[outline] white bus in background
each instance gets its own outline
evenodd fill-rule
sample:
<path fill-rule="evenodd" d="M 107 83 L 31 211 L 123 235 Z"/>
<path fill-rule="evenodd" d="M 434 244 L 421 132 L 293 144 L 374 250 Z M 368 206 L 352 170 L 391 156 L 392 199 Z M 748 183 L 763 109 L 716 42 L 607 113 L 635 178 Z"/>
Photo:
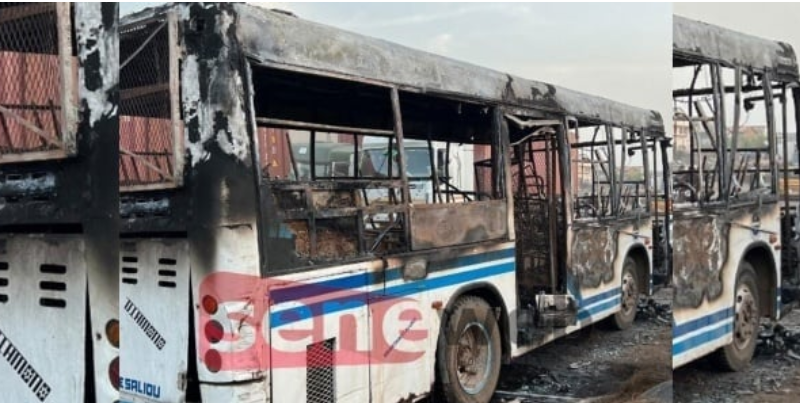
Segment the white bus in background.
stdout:
<path fill-rule="evenodd" d="M 412 201 L 424 203 L 432 203 L 434 195 L 433 189 L 436 184 L 443 191 L 455 189 L 459 191 L 458 197 L 462 199 L 466 196 L 474 192 L 474 181 L 473 148 L 471 144 L 451 145 L 451 150 L 447 148 L 446 143 L 440 142 L 430 142 L 423 140 L 407 140 L 404 144 L 406 159 L 407 173 Z M 388 177 L 397 175 L 397 149 L 395 141 L 389 147 L 389 139 L 372 136 L 365 136 L 363 140 L 363 149 L 360 161 L 360 168 L 362 173 L 369 170 L 374 170 L 376 177 L 381 175 Z M 369 190 L 377 197 L 379 190 Z M 388 174 L 391 165 L 392 175 Z M 388 158 L 394 159 L 391 164 Z M 435 181 L 433 175 L 437 176 Z"/>
<path fill-rule="evenodd" d="M 113 403 L 118 401 L 119 345 L 118 273 L 115 269 L 118 259 L 118 157 L 117 82 L 118 62 L 116 58 L 118 3 L 1 3 L 0 8 L 0 402 L 84 402 Z"/>

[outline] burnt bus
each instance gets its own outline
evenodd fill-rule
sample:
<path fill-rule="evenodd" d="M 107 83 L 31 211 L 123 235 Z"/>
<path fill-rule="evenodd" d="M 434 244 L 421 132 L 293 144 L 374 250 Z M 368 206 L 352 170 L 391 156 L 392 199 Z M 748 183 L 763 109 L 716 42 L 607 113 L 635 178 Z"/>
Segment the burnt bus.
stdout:
<path fill-rule="evenodd" d="M 741 370 L 747 366 L 754 353 L 762 319 L 779 319 L 782 311 L 794 302 L 798 281 L 798 199 L 788 184 L 798 176 L 797 166 L 790 166 L 789 136 L 797 132 L 798 112 L 798 68 L 796 55 L 791 45 L 680 17 L 674 16 L 673 79 L 673 97 L 675 101 L 675 141 L 682 137 L 682 147 L 675 146 L 676 166 L 673 172 L 675 242 L 673 268 L 674 296 L 673 366 L 678 367 L 704 356 L 712 355 L 722 369 Z"/>
<path fill-rule="evenodd" d="M 117 33 L 118 8 L 116 3 L 5 3 L 0 5 L 0 358 L 0 400 L 19 402 L 114 402 L 118 400 L 119 342 L 118 302 L 118 207 Z"/>
<path fill-rule="evenodd" d="M 653 212 L 667 160 L 651 156 L 665 144 L 663 121 L 657 112 L 464 63 L 300 19 L 289 14 L 242 4 L 172 4 L 123 17 L 121 30 L 120 125 L 121 216 L 120 275 L 121 326 L 126 348 L 122 351 L 121 392 L 125 401 L 284 402 L 415 401 L 438 389 L 448 402 L 489 402 L 499 379 L 500 364 L 601 320 L 623 330 L 633 325 L 639 296 L 652 290 L 654 223 L 666 220 Z"/>

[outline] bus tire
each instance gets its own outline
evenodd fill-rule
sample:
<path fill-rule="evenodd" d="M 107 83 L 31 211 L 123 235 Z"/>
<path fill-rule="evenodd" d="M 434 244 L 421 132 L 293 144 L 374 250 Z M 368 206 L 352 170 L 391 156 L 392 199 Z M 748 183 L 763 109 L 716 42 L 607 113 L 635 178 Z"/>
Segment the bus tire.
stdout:
<path fill-rule="evenodd" d="M 758 333 L 760 325 L 760 304 L 755 271 L 751 263 L 743 260 L 738 267 L 734 299 L 733 342 L 715 351 L 713 358 L 719 367 L 728 371 L 740 371 L 746 368 L 753 357 L 757 342 Z"/>
<path fill-rule="evenodd" d="M 491 307 L 483 299 L 473 296 L 465 296 L 459 298 L 455 303 L 440 336 L 436 362 L 439 391 L 438 395 L 447 403 L 486 403 L 490 401 L 499 380 L 501 360 L 501 336 L 498 322 Z"/>
<path fill-rule="evenodd" d="M 634 322 L 638 307 L 639 291 L 639 280 L 637 274 L 637 262 L 629 256 L 625 258 L 623 266 L 621 282 L 621 303 L 620 310 L 610 317 L 608 322 L 611 328 L 615 330 L 625 330 L 631 327 Z"/>

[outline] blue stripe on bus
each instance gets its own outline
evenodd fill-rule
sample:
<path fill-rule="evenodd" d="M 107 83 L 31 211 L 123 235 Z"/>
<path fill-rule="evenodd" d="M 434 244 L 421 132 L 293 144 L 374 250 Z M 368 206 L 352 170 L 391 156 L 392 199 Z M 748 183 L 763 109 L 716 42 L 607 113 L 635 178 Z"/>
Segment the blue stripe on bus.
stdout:
<path fill-rule="evenodd" d="M 515 271 L 515 263 L 503 263 L 482 268 L 443 276 L 390 287 L 380 291 L 370 292 L 353 290 L 353 294 L 316 303 L 278 311 L 270 314 L 270 327 L 276 328 L 317 316 L 325 315 L 366 305 L 368 300 L 375 298 L 396 298 L 410 295 L 424 291 L 447 287 Z"/>
<path fill-rule="evenodd" d="M 725 336 L 733 331 L 733 323 L 729 323 L 722 326 L 698 334 L 678 343 L 673 343 L 672 355 L 675 356 L 709 343 Z"/>
<path fill-rule="evenodd" d="M 400 268 L 390 268 L 381 277 L 381 273 L 367 272 L 319 282 L 311 284 L 302 284 L 270 291 L 270 300 L 275 304 L 319 296 L 340 291 L 397 280 L 402 277 Z M 500 250 L 474 255 L 458 257 L 430 263 L 429 271 L 435 271 L 467 266 L 516 256 L 514 248 Z"/>
<path fill-rule="evenodd" d="M 676 338 L 691 332 L 705 327 L 719 322 L 734 315 L 734 307 L 730 307 L 684 323 L 679 325 L 675 325 L 673 331 L 673 338 Z"/>
<path fill-rule="evenodd" d="M 613 299 L 588 309 L 579 309 L 577 316 L 578 321 L 582 321 L 591 318 L 591 316 L 615 307 L 619 305 L 621 301 L 618 299 Z M 602 293 L 596 296 L 591 297 L 584 301 L 583 306 L 588 306 L 592 303 L 611 297 L 620 295 L 621 291 L 619 288 L 616 288 Z M 590 304 L 585 302 L 591 300 Z"/>
<path fill-rule="evenodd" d="M 579 300 L 579 306 L 587 306 L 599 301 L 609 298 L 613 296 L 618 295 L 622 292 L 620 288 L 614 288 L 609 290 L 608 290 L 582 300 Z"/>

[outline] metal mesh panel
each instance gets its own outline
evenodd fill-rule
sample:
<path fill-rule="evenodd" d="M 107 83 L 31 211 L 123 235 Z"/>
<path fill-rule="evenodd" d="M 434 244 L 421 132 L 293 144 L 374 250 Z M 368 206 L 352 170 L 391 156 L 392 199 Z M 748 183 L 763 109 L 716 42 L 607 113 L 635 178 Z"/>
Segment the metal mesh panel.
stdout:
<path fill-rule="evenodd" d="M 173 99 L 174 83 L 171 82 L 171 59 L 175 50 L 170 48 L 170 23 L 166 20 L 156 20 L 134 26 L 126 27 L 121 34 L 120 49 L 121 68 L 120 74 L 120 183 L 123 189 L 130 190 L 145 187 L 172 187 L 180 167 L 176 171 L 175 138 L 176 130 L 172 121 L 180 116 L 174 116 Z"/>
<path fill-rule="evenodd" d="M 308 403 L 331 403 L 336 401 L 334 370 L 334 356 L 335 338 L 331 338 L 317 343 L 310 344 L 307 348 L 306 362 L 307 374 L 306 386 Z"/>
<path fill-rule="evenodd" d="M 5 3 L 0 6 L 0 137 L 0 155 L 21 154 L 58 150 L 63 148 L 62 130 L 65 124 L 62 109 L 63 97 L 66 85 L 62 79 L 62 68 L 60 56 L 72 58 L 71 44 L 69 38 L 59 38 L 59 9 L 55 3 Z M 61 18 L 68 24 L 68 14 Z"/>

